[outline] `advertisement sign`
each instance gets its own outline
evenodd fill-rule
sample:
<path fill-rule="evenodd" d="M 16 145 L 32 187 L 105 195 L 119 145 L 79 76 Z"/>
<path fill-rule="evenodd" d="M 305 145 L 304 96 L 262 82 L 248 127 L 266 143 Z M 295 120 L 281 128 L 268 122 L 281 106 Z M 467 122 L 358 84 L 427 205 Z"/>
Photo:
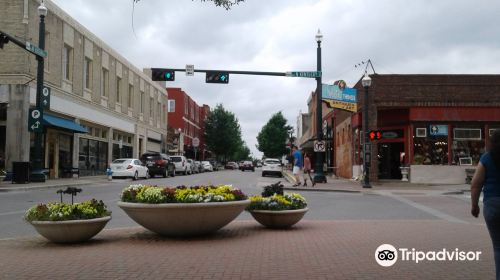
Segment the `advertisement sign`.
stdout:
<path fill-rule="evenodd" d="M 333 85 L 329 85 L 323 84 L 322 87 L 322 98 L 324 102 L 326 102 L 329 107 L 341 109 L 353 112 L 357 112 L 357 93 L 356 89 L 350 88 L 345 87 L 345 82 L 341 81 L 344 83 L 337 83 Z"/>
<path fill-rule="evenodd" d="M 429 135 L 432 136 L 448 136 L 448 125 L 430 125 L 429 128 Z"/>

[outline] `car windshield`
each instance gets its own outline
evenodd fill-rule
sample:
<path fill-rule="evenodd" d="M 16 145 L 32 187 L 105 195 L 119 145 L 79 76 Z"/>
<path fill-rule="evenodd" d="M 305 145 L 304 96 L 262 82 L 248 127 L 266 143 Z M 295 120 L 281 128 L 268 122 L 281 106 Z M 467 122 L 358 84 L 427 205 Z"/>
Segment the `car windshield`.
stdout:
<path fill-rule="evenodd" d="M 281 163 L 277 160 L 266 160 L 265 163 L 268 164 L 279 164 Z"/>
<path fill-rule="evenodd" d="M 207 161 L 202 161 L 202 164 L 211 164 Z"/>
<path fill-rule="evenodd" d="M 171 160 L 174 162 L 181 162 L 182 160 L 182 158 L 180 157 L 171 157 Z"/>
<path fill-rule="evenodd" d="M 250 161 L 245 161 L 244 164 L 252 164 L 252 162 Z"/>
<path fill-rule="evenodd" d="M 149 160 L 154 160 L 161 159 L 160 155 L 154 155 L 151 154 L 147 155 L 143 155 L 143 158 Z"/>
<path fill-rule="evenodd" d="M 124 163 L 131 160 L 123 159 L 117 159 L 112 162 L 114 164 L 119 164 Z"/>

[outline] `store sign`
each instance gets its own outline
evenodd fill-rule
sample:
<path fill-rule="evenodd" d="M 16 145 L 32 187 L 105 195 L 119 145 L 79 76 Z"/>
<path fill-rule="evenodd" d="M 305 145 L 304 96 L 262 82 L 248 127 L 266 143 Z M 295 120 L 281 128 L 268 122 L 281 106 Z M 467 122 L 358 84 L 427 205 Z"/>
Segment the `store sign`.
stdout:
<path fill-rule="evenodd" d="M 341 81 L 344 83 L 338 83 L 333 85 L 329 85 L 323 84 L 322 87 L 322 97 L 323 101 L 327 103 L 330 108 L 336 108 L 345 110 L 353 112 L 357 112 L 357 90 L 352 88 L 345 87 L 345 82 Z"/>
<path fill-rule="evenodd" d="M 429 135 L 432 136 L 448 136 L 448 125 L 430 125 L 429 128 Z"/>

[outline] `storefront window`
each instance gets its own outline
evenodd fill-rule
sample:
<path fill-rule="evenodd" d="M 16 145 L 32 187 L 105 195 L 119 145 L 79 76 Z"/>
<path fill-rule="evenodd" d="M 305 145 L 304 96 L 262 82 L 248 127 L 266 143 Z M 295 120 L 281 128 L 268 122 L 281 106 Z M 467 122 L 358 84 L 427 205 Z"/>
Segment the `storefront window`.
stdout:
<path fill-rule="evenodd" d="M 452 160 L 452 164 L 456 165 L 465 164 L 470 164 L 471 161 L 473 165 L 476 165 L 479 161 L 481 154 L 485 152 L 485 144 L 482 129 L 478 128 L 453 128 L 453 139 L 452 152 L 453 156 Z"/>
<path fill-rule="evenodd" d="M 414 151 L 413 160 L 412 164 L 441 165 L 448 165 L 448 136 L 435 136 L 437 137 L 414 138 Z"/>
<path fill-rule="evenodd" d="M 122 147 L 120 150 L 119 145 L 120 144 L 113 144 L 113 154 L 112 152 L 113 160 L 114 160 L 118 158 L 132 158 L 132 154 L 133 148 L 132 146 L 122 145 Z"/>
<path fill-rule="evenodd" d="M 106 142 L 99 141 L 81 138 L 79 140 L 79 167 L 81 176 L 86 176 L 101 175 L 105 173 L 107 166 L 107 152 L 108 150 Z"/>
<path fill-rule="evenodd" d="M 64 170 L 67 169 L 72 168 L 72 143 L 73 137 L 69 135 L 61 134 L 59 134 L 59 172 L 60 176 L 64 175 Z"/>

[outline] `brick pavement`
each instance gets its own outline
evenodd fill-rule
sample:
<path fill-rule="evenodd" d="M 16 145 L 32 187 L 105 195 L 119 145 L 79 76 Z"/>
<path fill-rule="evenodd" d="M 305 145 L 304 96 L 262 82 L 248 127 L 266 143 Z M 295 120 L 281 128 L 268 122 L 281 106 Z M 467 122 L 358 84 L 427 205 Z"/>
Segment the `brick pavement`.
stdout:
<path fill-rule="evenodd" d="M 304 220 L 290 230 L 267 230 L 252 220 L 233 222 L 215 234 L 207 237 L 184 239 L 163 238 L 140 227 L 105 230 L 88 243 L 73 245 L 58 245 L 49 243 L 40 237 L 0 240 L 0 279 L 6 279 L 494 279 L 494 268 L 492 250 L 486 228 L 481 225 L 453 223 L 437 220 L 404 221 L 400 220 L 340 221 L 316 221 Z M 476 262 L 423 262 L 418 264 L 400 261 L 391 267 L 385 268 L 377 265 L 374 258 L 375 249 L 384 242 L 399 247 L 416 248 L 420 250 L 458 249 L 468 251 L 482 251 L 481 260 Z"/>

